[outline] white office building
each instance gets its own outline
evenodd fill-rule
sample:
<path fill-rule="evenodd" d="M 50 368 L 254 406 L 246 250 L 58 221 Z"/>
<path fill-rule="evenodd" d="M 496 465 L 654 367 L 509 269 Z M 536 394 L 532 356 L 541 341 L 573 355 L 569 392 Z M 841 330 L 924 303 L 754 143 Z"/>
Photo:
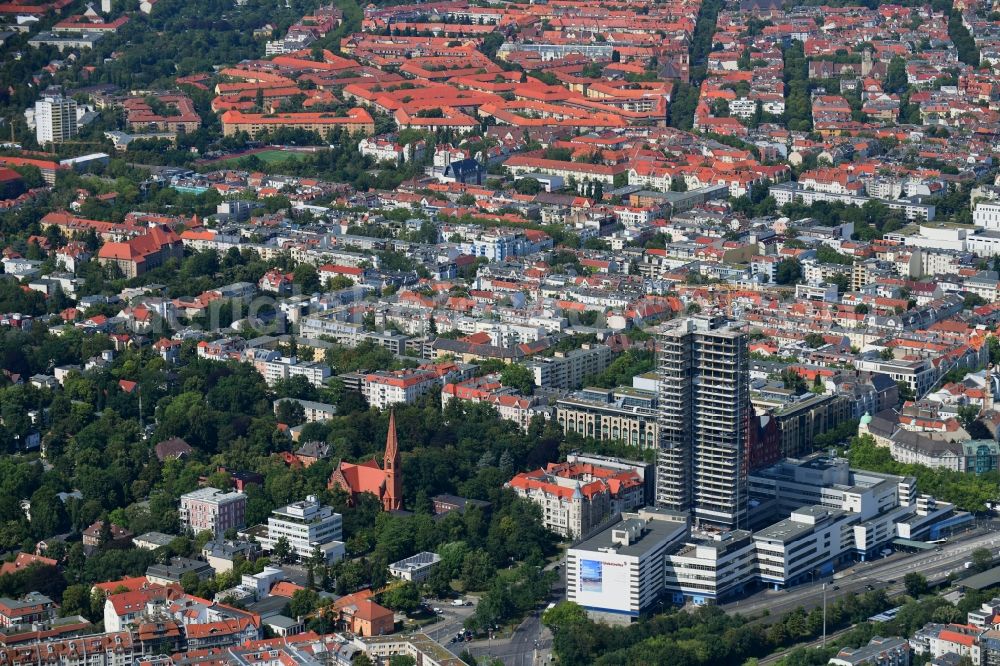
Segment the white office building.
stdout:
<path fill-rule="evenodd" d="M 262 548 L 266 551 L 273 551 L 279 539 L 283 537 L 287 540 L 293 551 L 300 559 L 306 559 L 312 556 L 314 549 L 318 547 L 325 556 L 327 562 L 338 561 L 345 556 L 345 546 L 342 540 L 342 515 L 334 512 L 331 507 L 321 504 L 315 496 L 310 495 L 303 501 L 296 502 L 274 510 L 267 523 L 267 535 L 260 539 Z"/>
<path fill-rule="evenodd" d="M 832 572 L 833 564 L 854 549 L 853 525 L 859 521 L 859 515 L 841 510 L 816 505 L 799 508 L 789 517 L 753 534 L 756 552 L 758 576 L 762 583 L 778 589 L 794 583 L 805 582 L 815 576 Z"/>
<path fill-rule="evenodd" d="M 415 582 L 419 582 L 427 579 L 433 570 L 441 562 L 441 557 L 436 553 L 424 551 L 412 556 L 396 562 L 389 565 L 389 569 L 390 575 L 403 580 Z"/>
<path fill-rule="evenodd" d="M 580 604 L 593 618 L 616 623 L 627 623 L 637 618 L 641 612 L 652 606 L 665 591 L 665 563 L 667 553 L 683 542 L 689 531 L 687 515 L 660 509 L 646 508 L 634 513 L 624 513 L 622 519 L 594 536 L 570 548 L 567 553 L 566 575 L 568 600 Z"/>
<path fill-rule="evenodd" d="M 666 559 L 665 586 L 674 603 L 682 604 L 690 601 L 696 605 L 703 605 L 726 597 L 739 595 L 747 585 L 753 581 L 756 573 L 756 554 L 751 532 L 744 530 L 732 530 L 721 532 L 693 532 L 680 548 L 671 553 Z"/>
<path fill-rule="evenodd" d="M 751 522 L 761 527 L 755 531 L 704 526 L 679 533 L 665 553 L 662 593 L 676 603 L 710 604 L 741 595 L 745 590 L 765 586 L 780 589 L 832 574 L 845 563 L 869 559 L 899 541 L 933 538 L 943 529 L 971 520 L 970 515 L 955 511 L 955 506 L 918 493 L 915 478 L 850 469 L 845 459 L 816 454 L 799 460 L 790 459 L 749 476 Z M 598 615 L 601 607 L 624 613 L 621 598 L 608 607 L 584 596 L 585 602 L 577 601 Z M 608 530 L 575 548 L 600 551 L 601 545 L 591 544 Z M 572 577 L 593 578 L 568 567 L 568 589 L 573 588 Z M 631 588 L 631 583 L 619 582 L 619 586 Z M 601 597 L 600 602 L 613 603 Z"/>
<path fill-rule="evenodd" d="M 768 510 L 770 501 L 774 502 L 776 515 L 784 516 L 803 506 L 818 504 L 860 514 L 863 519 L 867 520 L 900 504 L 909 505 L 916 500 L 915 478 L 850 469 L 847 459 L 834 457 L 821 453 L 815 453 L 800 459 L 787 458 L 769 467 L 757 470 L 749 475 L 750 495 L 763 503 L 759 511 Z"/>

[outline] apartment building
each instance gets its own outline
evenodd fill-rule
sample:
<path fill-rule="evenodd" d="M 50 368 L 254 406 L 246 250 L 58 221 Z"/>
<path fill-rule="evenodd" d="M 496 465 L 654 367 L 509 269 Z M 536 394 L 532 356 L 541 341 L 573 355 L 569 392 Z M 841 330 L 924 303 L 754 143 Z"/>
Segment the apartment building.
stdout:
<path fill-rule="evenodd" d="M 876 636 L 870 640 L 868 644 L 857 648 L 844 647 L 828 662 L 828 666 L 911 666 L 912 649 L 909 643 L 905 638 L 895 637 L 880 637 Z"/>
<path fill-rule="evenodd" d="M 855 368 L 859 371 L 885 374 L 895 381 L 905 383 L 918 397 L 924 395 L 938 379 L 938 369 L 929 359 L 886 360 L 879 358 L 860 358 L 855 363 Z"/>
<path fill-rule="evenodd" d="M 659 375 L 659 444 L 656 506 L 676 511 L 691 511 L 696 522 L 705 522 L 733 528 L 746 524 L 747 498 L 747 452 L 750 420 L 748 335 L 745 331 L 729 325 L 720 317 L 698 316 L 671 322 L 660 334 Z"/>
<path fill-rule="evenodd" d="M 374 120 L 366 110 L 361 108 L 351 108 L 345 117 L 327 113 L 302 112 L 269 114 L 249 114 L 234 110 L 228 110 L 221 115 L 221 119 L 224 136 L 231 136 L 244 131 L 252 137 L 277 128 L 287 127 L 313 131 L 325 137 L 331 130 L 339 127 L 349 134 L 374 135 Z"/>
<path fill-rule="evenodd" d="M 982 634 L 979 639 L 981 662 L 983 666 L 1000 666 L 1000 630 L 996 629 L 989 629 Z"/>
<path fill-rule="evenodd" d="M 210 531 L 214 537 L 221 537 L 230 529 L 240 529 L 245 526 L 246 496 L 237 492 L 226 492 L 210 487 L 204 487 L 180 496 L 179 518 L 182 529 L 195 535 L 203 531 Z"/>
<path fill-rule="evenodd" d="M 889 448 L 893 459 L 905 464 L 918 464 L 937 469 L 942 468 L 960 472 L 980 474 L 1000 468 L 1000 447 L 995 440 L 972 440 L 956 441 L 946 433 L 929 432 L 925 433 L 900 429 L 890 437 Z"/>
<path fill-rule="evenodd" d="M 60 94 L 47 94 L 35 103 L 35 114 L 36 136 L 37 142 L 41 145 L 66 141 L 77 135 L 78 131 L 77 118 L 77 105 L 75 100 L 64 97 Z"/>
<path fill-rule="evenodd" d="M 611 349 L 605 345 L 592 345 L 586 344 L 579 349 L 563 352 L 556 351 L 553 356 L 533 358 L 524 364 L 534 375 L 536 386 L 571 390 L 579 388 L 587 377 L 603 372 L 612 363 L 613 357 Z"/>
<path fill-rule="evenodd" d="M 403 371 L 381 371 L 365 375 L 362 385 L 362 391 L 370 406 L 380 409 L 386 409 L 392 405 L 399 404 L 412 404 L 416 399 L 430 391 L 439 381 L 438 375 L 434 372 L 422 370 L 405 370 Z"/>
<path fill-rule="evenodd" d="M 770 186 L 769 191 L 779 206 L 795 201 L 810 205 L 817 201 L 839 201 L 849 205 L 862 206 L 869 201 L 878 201 L 892 210 L 900 210 L 908 220 L 933 220 L 935 216 L 935 206 L 910 199 L 880 199 L 847 193 L 826 192 L 808 188 L 797 182 L 785 182 Z"/>
<path fill-rule="evenodd" d="M 852 405 L 845 397 L 834 395 L 819 395 L 809 392 L 799 395 L 783 389 L 772 391 L 769 386 L 752 394 L 751 402 L 758 412 L 769 412 L 775 420 L 779 431 L 781 456 L 801 456 L 812 452 L 815 437 L 852 418 Z"/>
<path fill-rule="evenodd" d="M 527 430 L 534 416 L 539 415 L 547 419 L 551 416 L 547 407 L 536 404 L 537 398 L 520 396 L 514 389 L 502 387 L 496 375 L 479 377 L 455 383 L 450 382 L 445 384 L 441 392 L 442 409 L 452 400 L 467 401 L 473 403 L 487 403 L 496 408 L 501 418 L 515 422 L 523 429 Z"/>
<path fill-rule="evenodd" d="M 284 357 L 278 350 L 254 349 L 246 349 L 243 354 L 243 360 L 252 364 L 257 371 L 261 373 L 268 385 L 272 386 L 280 380 L 285 380 L 298 376 L 302 376 L 313 386 L 322 387 L 331 374 L 330 366 L 325 363 L 301 362 L 296 356 Z"/>
<path fill-rule="evenodd" d="M 657 447 L 658 431 L 657 393 L 629 387 L 619 387 L 615 389 L 588 388 L 556 401 L 556 420 L 566 433 L 575 432 L 600 440 L 617 440 L 643 448 Z"/>
<path fill-rule="evenodd" d="M 273 401 L 273 407 L 276 415 L 282 402 L 289 402 L 298 403 L 303 409 L 304 418 L 306 422 L 322 422 L 332 419 L 336 414 L 336 406 L 331 404 L 323 403 L 301 399 L 293 398 L 280 398 Z"/>
<path fill-rule="evenodd" d="M 935 660 L 947 654 L 953 654 L 967 659 L 976 666 L 982 664 L 982 652 L 979 640 L 980 630 L 976 627 L 969 625 L 950 624 L 941 626 L 935 631 L 930 632 L 928 643 L 928 656 Z"/>
<path fill-rule="evenodd" d="M 482 232 L 466 238 L 458 245 L 463 253 L 478 257 L 484 257 L 492 261 L 502 261 L 511 257 L 528 255 L 551 247 L 551 238 L 545 236 L 547 242 L 541 243 L 521 233 L 510 233 Z"/>
<path fill-rule="evenodd" d="M 310 558 L 317 547 L 329 562 L 340 560 L 345 556 L 345 548 L 342 538 L 342 515 L 334 512 L 331 507 L 321 504 L 315 496 L 310 495 L 303 501 L 296 502 L 274 510 L 267 523 L 267 534 L 259 539 L 263 549 L 268 552 L 273 551 L 279 539 L 285 538 L 296 556 L 302 560 Z"/>
<path fill-rule="evenodd" d="M 22 625 L 31 625 L 35 623 L 43 623 L 53 620 L 56 616 L 59 607 L 52 599 L 38 592 L 31 592 L 20 598 L 13 599 L 5 597 L 0 598 L 0 627 L 16 627 Z"/>
<path fill-rule="evenodd" d="M 796 297 L 805 297 L 811 300 L 821 300 L 832 302 L 837 301 L 837 287 L 829 283 L 834 279 L 842 275 L 850 277 L 852 270 L 852 265 L 818 263 L 814 260 L 807 260 L 802 262 L 803 277 L 807 285 L 798 284 L 796 290 Z M 811 287 L 803 293 L 798 288 L 807 286 Z M 821 285 L 821 289 L 816 288 Z"/>
<path fill-rule="evenodd" d="M 201 119 L 196 110 L 193 101 L 185 95 L 175 94 L 162 94 L 153 96 L 165 112 L 161 115 L 151 106 L 147 97 L 130 97 L 122 102 L 126 115 L 126 126 L 129 131 L 140 132 L 158 131 L 183 133 L 197 131 L 201 124 Z"/>
<path fill-rule="evenodd" d="M 633 472 L 641 479 L 644 485 L 644 498 L 641 504 L 651 504 L 655 493 L 655 464 L 648 462 L 601 455 L 589 453 L 571 452 L 566 455 L 566 462 L 572 464 L 590 465 L 610 471 Z"/>
<path fill-rule="evenodd" d="M 8 666 L 36 666 L 43 663 L 57 663 L 61 666 L 132 666 L 143 651 L 136 635 L 129 631 L 108 631 L 105 633 L 85 635 L 28 644 L 0 648 L 0 662 Z"/>
<path fill-rule="evenodd" d="M 169 600 L 176 596 L 177 590 L 173 587 L 152 586 L 119 593 L 112 593 L 105 599 L 104 610 L 104 629 L 108 632 L 118 632 L 135 623 L 145 616 L 149 607 L 162 606 Z"/>
<path fill-rule="evenodd" d="M 415 662 L 424 666 L 458 666 L 463 663 L 449 651 L 444 649 L 441 644 L 422 633 L 404 634 L 397 633 L 392 635 L 364 637 L 356 639 L 361 643 L 366 654 L 382 663 L 388 662 L 392 656 L 399 655 L 410 656 Z"/>
<path fill-rule="evenodd" d="M 567 600 L 581 605 L 593 619 L 616 623 L 626 623 L 638 618 L 640 613 L 652 607 L 662 596 L 665 590 L 664 579 L 666 555 L 687 537 L 689 531 L 687 515 L 654 508 L 642 508 L 637 513 L 624 513 L 621 520 L 568 550 L 566 566 Z"/>

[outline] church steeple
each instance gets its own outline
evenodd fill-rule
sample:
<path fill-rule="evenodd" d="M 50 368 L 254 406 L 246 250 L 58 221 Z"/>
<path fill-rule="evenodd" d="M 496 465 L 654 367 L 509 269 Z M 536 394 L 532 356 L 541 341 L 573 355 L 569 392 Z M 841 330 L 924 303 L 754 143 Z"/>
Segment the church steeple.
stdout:
<path fill-rule="evenodd" d="M 383 507 L 386 511 L 402 509 L 402 484 L 400 464 L 400 455 L 396 432 L 394 411 L 390 411 L 389 423 L 383 465 L 385 476 L 385 492 L 383 498 Z"/>

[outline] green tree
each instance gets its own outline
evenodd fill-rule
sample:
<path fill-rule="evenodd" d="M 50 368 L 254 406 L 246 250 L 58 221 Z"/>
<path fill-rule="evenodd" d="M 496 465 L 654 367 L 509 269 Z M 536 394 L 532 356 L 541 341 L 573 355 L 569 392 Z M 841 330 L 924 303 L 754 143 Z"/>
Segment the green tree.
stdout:
<path fill-rule="evenodd" d="M 775 283 L 782 285 L 796 284 L 802 276 L 802 268 L 800 263 L 797 259 L 791 258 L 785 258 L 777 264 L 775 272 Z"/>
<path fill-rule="evenodd" d="M 353 287 L 355 283 L 352 279 L 344 275 L 337 275 L 327 281 L 327 288 L 333 291 L 336 291 Z"/>
<path fill-rule="evenodd" d="M 929 590 L 927 579 L 921 574 L 916 572 L 912 572 L 905 575 L 903 580 L 906 592 L 910 596 L 916 599 L 926 594 Z"/>
<path fill-rule="evenodd" d="M 906 62 L 901 56 L 894 56 L 888 65 L 886 79 L 883 87 L 886 92 L 893 93 L 901 93 L 905 91 L 908 86 L 908 80 L 906 70 Z"/>
<path fill-rule="evenodd" d="M 294 554 L 290 544 L 287 538 L 281 535 L 276 541 L 273 549 L 271 555 L 277 562 L 282 563 L 290 562 L 293 558 Z"/>
<path fill-rule="evenodd" d="M 980 572 L 985 571 L 993 566 L 994 558 L 990 550 L 986 548 L 976 548 L 971 554 L 972 567 L 975 571 Z"/>
<path fill-rule="evenodd" d="M 318 273 L 315 267 L 308 263 L 303 262 L 296 265 L 293 275 L 293 282 L 301 288 L 303 292 L 312 293 L 321 289 Z"/>
<path fill-rule="evenodd" d="M 90 587 L 84 584 L 69 585 L 64 592 L 60 609 L 60 616 L 65 617 L 77 615 L 81 615 L 89 619 L 93 619 L 91 615 L 91 594 Z"/>
<path fill-rule="evenodd" d="M 588 617 L 586 612 L 583 607 L 573 602 L 566 601 L 558 603 L 553 607 L 544 612 L 542 618 L 542 623 L 551 629 L 564 628 L 573 625 L 584 624 L 588 622 Z"/>
<path fill-rule="evenodd" d="M 968 404 L 960 406 L 957 412 L 957 416 L 965 429 L 970 430 L 978 420 L 980 413 L 980 406 L 973 404 Z"/>
<path fill-rule="evenodd" d="M 979 295 L 974 293 L 967 293 L 964 298 L 963 303 L 964 308 L 971 309 L 984 305 L 988 303 L 986 299 Z"/>
<path fill-rule="evenodd" d="M 416 660 L 411 655 L 394 655 L 390 657 L 389 666 L 416 666 Z"/>
<path fill-rule="evenodd" d="M 201 581 L 197 573 L 193 571 L 190 571 L 183 574 L 180 580 L 180 583 L 185 592 L 190 594 L 194 594 L 200 585 Z"/>
<path fill-rule="evenodd" d="M 517 179 L 514 184 L 514 188 L 517 193 L 527 195 L 537 195 L 542 189 L 540 182 L 536 179 L 531 177 Z"/>
<path fill-rule="evenodd" d="M 810 332 L 805 336 L 804 341 L 808 347 L 815 349 L 824 346 L 826 343 L 823 335 L 816 332 Z"/>
<path fill-rule="evenodd" d="M 412 612 L 420 605 L 420 592 L 416 584 L 409 581 L 407 581 L 393 587 L 382 595 L 382 602 L 386 607 L 403 612 Z"/>
<path fill-rule="evenodd" d="M 523 365 L 516 363 L 509 363 L 502 370 L 500 376 L 500 381 L 503 386 L 514 388 L 524 395 L 529 395 L 533 394 L 535 385 L 533 373 Z"/>
<path fill-rule="evenodd" d="M 319 606 L 320 598 L 317 592 L 311 589 L 303 589 L 301 590 L 296 590 L 288 604 L 288 616 L 294 618 L 307 616 L 315 610 Z"/>
<path fill-rule="evenodd" d="M 276 413 L 276 417 L 279 423 L 283 423 L 292 426 L 297 426 L 304 422 L 305 418 L 305 413 L 302 404 L 295 400 L 283 400 L 278 403 Z"/>
<path fill-rule="evenodd" d="M 31 495 L 31 526 L 33 534 L 39 539 L 66 532 L 70 525 L 70 520 L 64 503 L 58 496 L 53 488 L 49 486 L 44 486 Z"/>
<path fill-rule="evenodd" d="M 462 564 L 461 575 L 461 579 L 463 586 L 466 590 L 481 590 L 486 587 L 494 571 L 490 559 L 489 554 L 483 550 L 477 549 L 466 554 Z"/>
<path fill-rule="evenodd" d="M 798 372 L 791 368 L 785 368 L 782 372 L 780 377 L 783 384 L 784 388 L 793 390 L 797 393 L 804 393 L 808 390 L 808 386 L 804 378 Z"/>

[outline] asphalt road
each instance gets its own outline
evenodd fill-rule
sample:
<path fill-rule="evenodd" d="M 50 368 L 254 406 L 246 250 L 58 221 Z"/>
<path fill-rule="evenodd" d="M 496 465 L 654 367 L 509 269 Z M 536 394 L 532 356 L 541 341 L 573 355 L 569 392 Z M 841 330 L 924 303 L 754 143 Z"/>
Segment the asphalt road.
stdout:
<path fill-rule="evenodd" d="M 441 608 L 441 621 L 425 627 L 423 633 L 456 652 L 462 651 L 458 643 L 453 644 L 449 642 L 463 626 L 464 621 L 474 612 L 474 606 L 452 606 L 448 600 L 436 600 L 428 599 L 427 604 L 431 607 Z"/>
<path fill-rule="evenodd" d="M 902 577 L 911 572 L 919 572 L 932 582 L 943 580 L 952 572 L 963 572 L 972 550 L 985 546 L 996 553 L 1000 538 L 994 533 L 973 537 L 941 546 L 941 550 L 907 556 L 900 553 L 866 565 L 862 563 L 838 573 L 834 577 L 840 590 L 833 591 L 828 582 L 827 597 L 828 602 L 850 591 L 865 591 L 867 585 L 885 589 L 890 596 L 901 593 L 903 589 Z M 811 593 L 805 600 L 790 607 L 782 602 L 780 614 L 773 610 L 766 619 L 770 620 L 790 611 L 798 604 L 808 609 L 819 605 L 822 601 L 822 587 L 816 599 L 815 585 L 810 585 Z M 762 665 L 775 662 L 787 654 L 787 649 L 760 659 Z M 821 638 L 792 647 L 819 647 L 824 644 L 824 639 Z M 826 642 L 831 640 L 853 628 L 847 627 L 827 635 Z M 734 603 L 725 605 L 733 613 L 739 608 Z"/>
<path fill-rule="evenodd" d="M 467 643 L 463 649 L 468 649 L 471 654 L 477 657 L 488 656 L 500 659 L 507 666 L 532 666 L 550 663 L 552 656 L 552 634 L 541 622 L 541 611 L 531 613 L 514 631 L 511 637 L 496 640 L 474 641 Z M 559 569 L 559 578 L 553 585 L 546 603 L 559 601 L 565 598 L 565 558 L 561 559 L 546 566 L 546 570 Z M 458 648 L 457 644 L 451 647 Z"/>
<path fill-rule="evenodd" d="M 808 610 L 821 606 L 823 598 L 822 581 L 827 583 L 827 603 L 850 593 L 863 593 L 869 585 L 877 589 L 885 589 L 890 596 L 901 593 L 904 588 L 902 580 L 907 573 L 916 572 L 921 573 L 931 582 L 940 581 L 952 573 L 964 571 L 964 563 L 970 559 L 972 550 L 985 546 L 996 553 L 1000 538 L 996 533 L 987 533 L 943 544 L 940 551 L 933 550 L 916 554 L 895 553 L 887 558 L 856 564 L 820 581 L 779 591 L 765 590 L 743 599 L 720 605 L 728 612 L 747 614 L 759 613 L 766 609 L 770 612 L 767 619 L 776 619 L 800 606 Z"/>
<path fill-rule="evenodd" d="M 550 631 L 542 625 L 540 619 L 536 614 L 525 619 L 514 632 L 511 638 L 488 641 L 475 641 L 466 645 L 465 649 L 478 658 L 488 656 L 499 659 L 507 666 L 531 666 L 548 662 L 551 656 L 552 641 Z"/>

